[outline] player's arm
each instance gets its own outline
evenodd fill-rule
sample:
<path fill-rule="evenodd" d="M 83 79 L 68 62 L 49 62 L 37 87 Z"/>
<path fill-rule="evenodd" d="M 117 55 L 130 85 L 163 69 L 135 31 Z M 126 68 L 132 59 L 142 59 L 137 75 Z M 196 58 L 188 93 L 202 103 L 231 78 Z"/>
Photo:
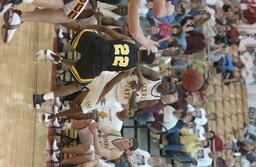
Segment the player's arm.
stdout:
<path fill-rule="evenodd" d="M 132 74 L 132 73 L 134 69 L 129 69 L 131 70 L 123 71 L 121 72 L 108 82 L 104 87 L 100 95 L 97 103 L 102 100 L 105 95 L 119 82 L 123 79 Z"/>
<path fill-rule="evenodd" d="M 140 89 L 143 87 L 143 77 L 141 69 L 141 65 L 137 64 L 135 70 L 134 71 L 136 75 L 138 78 L 138 85 L 137 89 L 139 90 Z"/>
<path fill-rule="evenodd" d="M 131 40 L 128 36 L 118 33 L 118 32 L 107 27 L 102 25 L 95 25 L 85 24 L 81 24 L 80 26 L 80 30 L 87 28 L 91 29 L 95 29 L 95 30 L 103 32 L 109 35 L 115 39 L 118 40 L 126 40 L 131 41 Z"/>
<path fill-rule="evenodd" d="M 142 66 L 141 66 L 140 70 L 141 70 L 143 77 L 144 77 L 150 80 L 155 81 L 162 79 L 158 76 L 161 76 L 159 73 L 152 69 L 148 67 Z"/>
<path fill-rule="evenodd" d="M 106 134 L 118 136 L 121 136 L 121 133 L 119 131 L 115 130 L 110 127 L 105 125 L 105 124 L 99 122 L 98 124 L 97 122 L 100 131 Z"/>
<path fill-rule="evenodd" d="M 132 94 L 129 100 L 129 110 L 133 112 L 133 113 L 138 109 L 136 101 L 136 90 L 134 90 L 133 89 Z"/>
<path fill-rule="evenodd" d="M 128 26 L 130 34 L 132 35 L 134 39 L 144 46 L 147 50 L 148 52 L 152 51 L 155 47 L 156 46 L 158 46 L 158 44 L 150 39 L 145 37 L 141 27 L 140 25 L 140 21 L 138 11 L 139 6 L 140 2 L 140 0 L 130 0 L 128 6 Z"/>
<path fill-rule="evenodd" d="M 143 109 L 143 108 L 151 106 L 156 104 L 160 101 L 158 100 L 145 100 L 138 102 L 137 105 L 138 108 Z"/>
<path fill-rule="evenodd" d="M 166 9 L 167 11 L 166 6 L 166 0 L 153 0 L 153 12 L 155 17 L 162 17 L 166 16 L 167 13 Z"/>
<path fill-rule="evenodd" d="M 90 29 L 94 29 L 98 31 L 106 33 L 112 37 L 117 40 L 123 40 L 132 41 L 128 36 L 118 33 L 118 32 L 111 29 L 105 26 L 101 25 L 82 24 L 78 22 L 74 21 L 75 22 L 67 23 L 62 23 L 61 25 L 65 26 L 66 28 L 75 30 L 76 31 L 80 31 L 87 28 Z"/>

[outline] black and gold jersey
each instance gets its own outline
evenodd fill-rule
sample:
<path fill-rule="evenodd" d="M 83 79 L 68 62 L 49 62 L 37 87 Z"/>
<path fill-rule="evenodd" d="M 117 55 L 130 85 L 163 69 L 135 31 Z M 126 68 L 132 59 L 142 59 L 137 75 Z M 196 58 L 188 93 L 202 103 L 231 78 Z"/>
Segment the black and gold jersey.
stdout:
<path fill-rule="evenodd" d="M 109 51 L 108 58 L 106 61 L 106 66 L 105 66 L 107 71 L 121 71 L 128 70 L 135 67 L 137 65 L 138 59 L 138 49 L 136 45 L 132 43 L 126 41 L 114 40 L 110 40 L 112 41 L 108 41 L 110 49 Z"/>
<path fill-rule="evenodd" d="M 86 84 L 91 81 L 95 79 L 103 71 L 121 71 L 128 70 L 135 67 L 137 63 L 138 55 L 137 57 L 138 51 L 136 45 L 129 42 L 117 40 L 106 40 L 101 37 L 93 30 L 85 29 L 80 32 L 72 39 L 71 43 L 74 49 L 81 53 L 81 58 L 72 66 L 71 66 L 70 70 L 74 78 L 81 84 Z"/>

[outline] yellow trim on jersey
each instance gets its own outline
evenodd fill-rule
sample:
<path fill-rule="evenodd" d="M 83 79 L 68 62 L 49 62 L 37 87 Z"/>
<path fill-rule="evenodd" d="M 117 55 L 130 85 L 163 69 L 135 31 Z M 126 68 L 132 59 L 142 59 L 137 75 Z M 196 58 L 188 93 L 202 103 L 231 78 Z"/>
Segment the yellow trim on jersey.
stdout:
<path fill-rule="evenodd" d="M 80 12 L 74 9 L 72 11 L 77 14 Z"/>
<path fill-rule="evenodd" d="M 85 4 L 85 2 L 79 1 L 78 4 L 83 4 L 81 5 Z"/>
<path fill-rule="evenodd" d="M 84 32 L 96 32 L 90 29 L 85 29 L 81 31 L 76 37 L 72 43 L 73 44 L 71 44 L 74 49 L 76 49 L 76 48 L 81 37 Z"/>
<path fill-rule="evenodd" d="M 70 67 L 70 70 L 74 75 L 79 82 L 89 82 L 94 80 L 98 77 L 96 77 L 92 79 L 82 79 L 79 74 L 74 65 Z"/>

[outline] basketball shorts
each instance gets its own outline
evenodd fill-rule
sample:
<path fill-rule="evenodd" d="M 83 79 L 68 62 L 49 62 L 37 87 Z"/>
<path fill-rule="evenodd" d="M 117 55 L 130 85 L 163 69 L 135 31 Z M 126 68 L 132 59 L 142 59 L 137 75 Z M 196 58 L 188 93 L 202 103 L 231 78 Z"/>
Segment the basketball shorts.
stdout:
<path fill-rule="evenodd" d="M 76 19 L 84 9 L 86 6 L 88 2 L 89 4 L 89 0 L 63 0 L 64 2 L 64 4 L 63 9 L 65 13 L 68 17 L 72 19 Z"/>
<path fill-rule="evenodd" d="M 97 33 L 93 30 L 87 29 L 85 29 L 80 32 L 72 39 L 71 44 L 73 48 L 79 52 L 80 52 L 81 56 L 81 57 L 74 65 L 70 67 L 70 71 L 73 77 L 80 85 L 84 86 L 96 79 L 97 75 L 98 77 L 102 71 L 102 63 L 98 56 L 95 53 L 95 49 L 93 44 L 97 43 L 97 37 L 98 37 Z"/>

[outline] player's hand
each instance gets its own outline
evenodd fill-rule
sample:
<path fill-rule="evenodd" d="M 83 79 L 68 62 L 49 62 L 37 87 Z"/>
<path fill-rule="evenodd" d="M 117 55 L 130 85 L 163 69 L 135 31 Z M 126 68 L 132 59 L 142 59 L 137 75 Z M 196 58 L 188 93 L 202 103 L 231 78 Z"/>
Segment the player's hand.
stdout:
<path fill-rule="evenodd" d="M 134 80 L 133 80 L 129 83 L 130 85 L 132 90 L 137 90 L 135 91 L 139 90 L 138 87 L 138 85 L 136 81 Z"/>
<path fill-rule="evenodd" d="M 137 89 L 136 88 L 137 91 L 143 88 L 143 84 L 144 84 L 142 80 L 140 79 L 138 80 Z"/>
<path fill-rule="evenodd" d="M 103 13 L 102 13 L 98 11 L 95 13 L 96 20 L 97 19 L 98 20 L 102 19 L 103 15 L 104 17 Z"/>
<path fill-rule="evenodd" d="M 106 101 L 105 97 L 100 96 L 96 104 L 101 103 L 101 105 L 105 105 Z"/>
<path fill-rule="evenodd" d="M 150 52 L 156 52 L 157 50 L 157 48 L 159 45 L 157 42 L 152 40 L 148 37 L 146 38 L 142 41 L 143 48 L 144 47 L 147 51 L 149 56 Z"/>
<path fill-rule="evenodd" d="M 90 130 L 92 134 L 97 134 L 98 130 L 98 124 L 96 123 L 92 123 L 89 127 Z"/>

